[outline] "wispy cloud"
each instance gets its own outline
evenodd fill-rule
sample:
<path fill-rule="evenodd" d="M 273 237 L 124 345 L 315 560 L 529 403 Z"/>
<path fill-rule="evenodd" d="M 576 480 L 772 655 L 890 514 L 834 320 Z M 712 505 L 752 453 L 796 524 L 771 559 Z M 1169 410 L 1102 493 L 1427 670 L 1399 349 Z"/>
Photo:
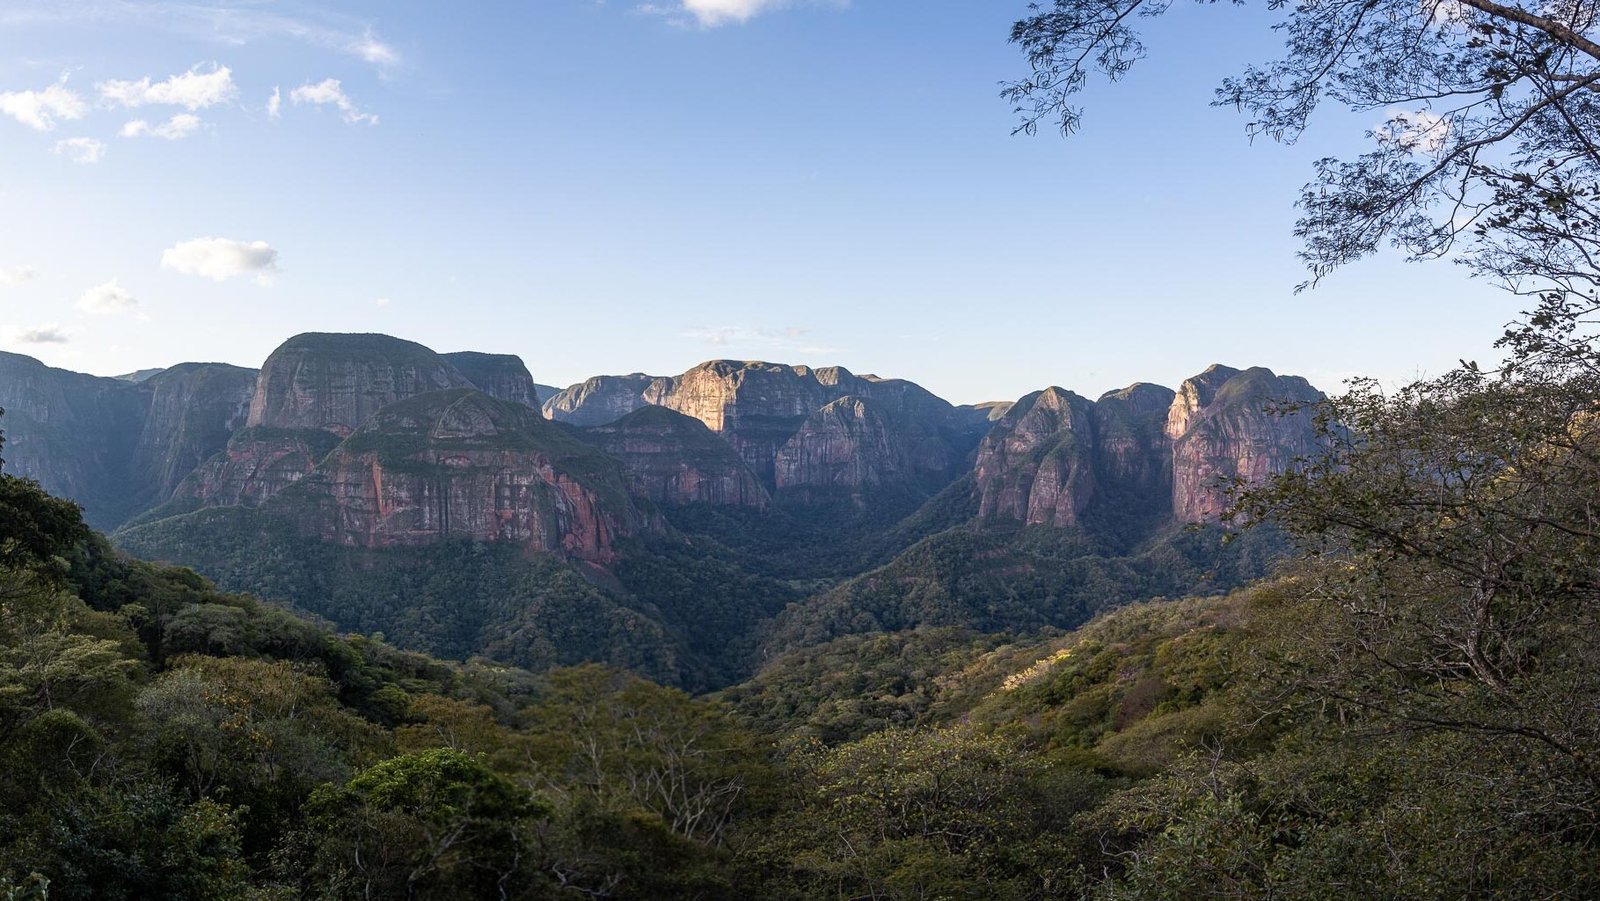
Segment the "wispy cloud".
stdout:
<path fill-rule="evenodd" d="M 182 242 L 163 251 L 161 262 L 163 268 L 185 274 L 209 278 L 219 282 L 241 275 L 254 273 L 259 283 L 269 284 L 277 269 L 278 251 L 264 241 L 249 242 L 213 237 L 205 237 Z"/>
<path fill-rule="evenodd" d="M 136 81 L 122 80 L 110 80 L 96 84 L 102 101 L 127 107 L 137 107 L 149 105 L 171 105 L 182 106 L 192 111 L 223 103 L 236 98 L 238 91 L 228 66 L 214 66 L 210 72 L 201 72 L 198 67 L 155 83 L 147 76 Z"/>
<path fill-rule="evenodd" d="M 808 337 L 811 333 L 809 329 L 792 327 L 778 329 L 744 326 L 722 326 L 689 329 L 680 333 L 680 337 L 701 341 L 714 347 L 765 348 L 795 351 L 808 354 L 833 353 L 839 349 L 819 345 Z"/>
<path fill-rule="evenodd" d="M 0 287 L 13 287 L 32 280 L 37 277 L 37 271 L 34 267 L 26 265 L 15 265 L 13 266 L 0 266 Z"/>
<path fill-rule="evenodd" d="M 384 70 L 403 63 L 401 53 L 375 33 L 370 22 L 308 3 L 284 3 L 247 5 L 221 2 L 182 2 L 178 0 L 79 0 L 70 3 L 59 0 L 9 0 L 0 11 L 0 26 L 59 23 L 131 24 L 168 31 L 229 46 L 239 46 L 262 40 L 287 38 L 363 60 Z"/>
<path fill-rule="evenodd" d="M 43 89 L 0 93 L 0 112 L 38 131 L 48 131 L 55 128 L 59 120 L 77 120 L 82 118 L 89 108 L 80 95 L 66 87 L 66 78 L 58 82 Z"/>
<path fill-rule="evenodd" d="M 13 345 L 63 344 L 70 340 L 70 334 L 58 324 L 51 323 L 32 327 L 8 326 L 0 330 L 0 336 L 3 336 L 5 343 Z"/>
<path fill-rule="evenodd" d="M 122 137 L 129 138 L 148 136 L 169 140 L 179 140 L 192 134 L 200 128 L 201 120 L 193 114 L 184 113 L 175 115 L 165 122 L 153 125 L 144 120 L 132 120 L 123 125 L 119 133 Z"/>
<path fill-rule="evenodd" d="M 710 28 L 747 22 L 759 15 L 802 3 L 843 7 L 849 5 L 849 0 L 670 0 L 661 3 L 650 0 L 634 7 L 640 13 L 663 16 L 675 24 Z"/>
<path fill-rule="evenodd" d="M 75 137 L 58 141 L 53 148 L 54 153 L 67 156 L 75 163 L 82 164 L 95 164 L 104 159 L 107 151 L 107 145 L 103 142 L 94 138 L 82 137 Z"/>
<path fill-rule="evenodd" d="M 129 312 L 138 306 L 138 300 L 121 285 L 118 279 L 114 278 L 102 284 L 89 289 L 77 301 L 77 308 L 88 313 L 102 315 Z"/>
<path fill-rule="evenodd" d="M 272 93 L 267 102 L 266 110 L 269 118 L 273 119 L 277 119 L 281 116 L 282 98 L 281 91 L 278 86 L 274 86 Z"/>
<path fill-rule="evenodd" d="M 377 115 L 366 113 L 358 109 L 342 88 L 340 79 L 328 78 L 319 83 L 302 85 L 290 92 L 290 100 L 296 104 L 331 105 L 337 107 L 341 112 L 345 121 L 352 124 L 363 123 L 378 125 L 379 119 Z"/>

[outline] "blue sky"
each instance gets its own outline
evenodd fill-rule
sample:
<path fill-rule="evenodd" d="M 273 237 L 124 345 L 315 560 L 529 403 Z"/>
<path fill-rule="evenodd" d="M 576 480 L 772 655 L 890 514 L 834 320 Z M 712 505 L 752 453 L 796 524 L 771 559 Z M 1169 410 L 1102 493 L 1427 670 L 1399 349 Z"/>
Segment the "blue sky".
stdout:
<path fill-rule="evenodd" d="M 201 358 L 255 366 L 286 336 L 309 330 L 387 332 L 446 350 L 519 353 L 540 381 L 564 385 L 599 372 L 677 373 L 706 358 L 772 359 L 911 378 L 957 403 L 1012 397 L 1054 383 L 1091 395 L 1140 379 L 1173 385 L 1213 362 L 1266 365 L 1331 387 L 1351 373 L 1398 379 L 1445 369 L 1462 356 L 1483 359 L 1515 302 L 1447 263 L 1407 264 L 1392 256 L 1358 264 L 1299 297 L 1293 201 L 1318 156 L 1353 154 L 1382 115 L 1329 112 L 1297 147 L 1247 142 L 1240 114 L 1207 107 L 1217 81 L 1276 49 L 1264 9 L 1180 6 L 1149 30 L 1150 57 L 1123 82 L 1088 92 L 1086 130 L 1072 137 L 1017 137 L 997 84 L 1022 74 L 1023 60 L 1005 37 L 1024 2 L 675 0 L 545 0 L 500 4 L 9 0 L 0 10 L 0 348 L 101 375 Z"/>

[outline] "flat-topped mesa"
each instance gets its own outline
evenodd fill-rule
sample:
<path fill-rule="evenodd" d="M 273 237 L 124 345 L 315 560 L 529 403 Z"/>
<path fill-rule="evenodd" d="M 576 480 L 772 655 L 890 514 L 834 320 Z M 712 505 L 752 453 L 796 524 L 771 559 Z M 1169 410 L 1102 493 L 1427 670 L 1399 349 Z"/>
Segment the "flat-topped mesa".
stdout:
<path fill-rule="evenodd" d="M 317 428 L 348 436 L 380 408 L 401 399 L 448 388 L 473 388 L 471 381 L 435 352 L 417 343 L 377 334 L 306 333 L 291 338 L 273 352 L 262 366 L 250 407 L 248 425 L 281 428 Z"/>
<path fill-rule="evenodd" d="M 980 518 L 1017 520 L 1027 525 L 1067 526 L 1076 524 L 1096 494 L 1093 403 L 1074 393 L 1053 387 L 1026 395 L 1015 403 L 980 443 L 975 466 Z"/>
<path fill-rule="evenodd" d="M 608 375 L 596 376 L 560 391 L 545 399 L 542 407 L 545 418 L 581 427 L 595 426 L 613 422 L 649 404 L 643 395 L 653 384 L 670 380 L 641 373 L 615 376 Z"/>
<path fill-rule="evenodd" d="M 153 501 L 164 502 L 194 470 L 226 447 L 231 436 L 245 424 L 257 377 L 257 370 L 217 363 L 183 363 L 158 371 L 141 381 L 151 391 L 150 402 L 135 451 L 133 469 L 154 492 Z"/>
<path fill-rule="evenodd" d="M 663 504 L 701 503 L 765 508 L 770 501 L 769 494 L 734 448 L 699 421 L 661 406 L 645 406 L 613 422 L 584 429 L 580 437 L 623 462 L 631 475 L 631 487 L 635 494 Z"/>
<path fill-rule="evenodd" d="M 480 391 L 498 399 L 539 409 L 543 397 L 523 360 L 515 355 L 466 351 L 441 354 L 442 358 L 464 376 Z"/>
<path fill-rule="evenodd" d="M 630 500 L 622 464 L 564 432 L 528 407 L 498 400 L 473 389 L 452 389 L 413 397 L 385 406 L 326 456 L 312 472 L 266 505 L 269 510 L 292 517 L 305 530 L 326 541 L 368 547 L 430 544 L 448 538 L 511 542 L 573 558 L 602 563 L 614 560 L 617 540 L 659 528 Z"/>
<path fill-rule="evenodd" d="M 1307 412 L 1284 413 L 1280 407 L 1319 402 L 1324 396 L 1301 377 L 1276 375 L 1270 370 L 1258 367 L 1240 371 L 1217 364 L 1184 383 L 1174 397 L 1164 430 L 1172 445 L 1172 503 L 1174 516 L 1181 521 L 1197 522 L 1215 519 L 1227 509 L 1232 479 L 1254 485 L 1292 466 L 1298 460 L 1321 452 L 1311 415 Z"/>
<path fill-rule="evenodd" d="M 777 450 L 774 463 L 775 486 L 782 496 L 798 500 L 824 501 L 846 494 L 859 502 L 866 491 L 882 488 L 908 488 L 931 495 L 946 483 L 959 457 L 933 421 L 917 417 L 915 407 L 896 409 L 892 402 L 851 394 L 827 404 L 806 418 L 795 433 Z"/>

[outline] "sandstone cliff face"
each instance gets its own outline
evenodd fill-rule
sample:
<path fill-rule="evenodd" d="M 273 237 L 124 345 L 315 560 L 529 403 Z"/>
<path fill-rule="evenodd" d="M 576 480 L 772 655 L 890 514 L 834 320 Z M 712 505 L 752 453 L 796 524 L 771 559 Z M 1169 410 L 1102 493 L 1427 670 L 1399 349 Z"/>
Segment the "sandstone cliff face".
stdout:
<path fill-rule="evenodd" d="M 226 447 L 232 434 L 244 426 L 256 380 L 257 371 L 224 364 L 183 363 L 161 371 L 142 381 L 150 390 L 149 404 L 135 451 L 133 466 L 135 473 L 154 493 L 154 501 L 159 503 L 171 497 L 178 485 L 197 467 Z"/>
<path fill-rule="evenodd" d="M 83 506 L 86 520 L 98 529 L 111 529 L 147 503 L 154 490 L 137 479 L 131 464 L 151 394 L 145 385 L 54 369 L 31 357 L 0 352 L 0 407 L 6 411 L 0 422 L 6 441 L 0 452 L 6 473 L 36 479 L 48 492 L 75 500 Z"/>
<path fill-rule="evenodd" d="M 1181 386 L 1169 410 L 1165 431 L 1172 444 L 1172 503 L 1174 516 L 1184 522 L 1212 520 L 1225 511 L 1228 501 L 1227 482 L 1236 478 L 1252 484 L 1287 469 L 1298 458 L 1315 455 L 1319 450 L 1310 414 L 1304 413 L 1282 416 L 1268 410 L 1272 405 L 1316 402 L 1324 396 L 1302 378 L 1277 375 L 1261 367 L 1241 371 L 1216 364 Z"/>
<path fill-rule="evenodd" d="M 479 390 L 495 398 L 540 409 L 541 398 L 549 396 L 540 393 L 532 376 L 521 358 L 514 355 L 471 352 L 457 352 L 440 355 L 444 360 L 464 376 Z"/>
<path fill-rule="evenodd" d="M 865 490 L 886 487 L 917 487 L 929 495 L 948 480 L 958 458 L 945 437 L 925 419 L 918 419 L 913 408 L 896 409 L 893 404 L 867 397 L 845 396 L 826 405 L 805 419 L 796 432 L 776 451 L 773 480 L 779 493 L 824 499 L 844 493 L 859 497 Z"/>
<path fill-rule="evenodd" d="M 369 547 L 428 544 L 451 537 L 520 543 L 530 548 L 601 563 L 613 560 L 618 539 L 660 528 L 632 505 L 621 464 L 571 437 L 527 407 L 499 401 L 474 390 L 445 390 L 387 405 L 322 460 L 315 470 L 269 503 L 266 508 L 295 519 L 306 530 L 326 541 Z"/>
<path fill-rule="evenodd" d="M 1028 525 L 1068 526 L 1075 524 L 1096 496 L 1094 404 L 1076 394 L 1054 387 L 1022 397 L 998 422 L 980 444 L 975 467 L 980 517 L 1016 520 Z"/>
<path fill-rule="evenodd" d="M 448 388 L 472 388 L 472 383 L 440 356 L 422 345 L 382 335 L 309 333 L 293 337 L 277 348 L 262 366 L 250 407 L 248 425 L 281 428 L 321 428 L 343 436 L 351 433 L 380 408 L 401 399 Z"/>
<path fill-rule="evenodd" d="M 629 472 L 633 493 L 660 503 L 675 504 L 703 503 L 764 508 L 770 501 L 768 493 L 734 448 L 697 420 L 662 407 L 646 406 L 612 423 L 586 428 L 581 437 L 621 461 Z"/>
<path fill-rule="evenodd" d="M 1137 383 L 1124 389 L 1106 393 L 1094 405 L 1096 477 L 1107 498 L 1127 507 L 1147 508 L 1157 504 L 1164 507 L 1171 490 L 1171 455 L 1165 427 L 1175 393 L 1167 387 L 1145 383 Z"/>
<path fill-rule="evenodd" d="M 181 510 L 207 506 L 257 506 L 277 495 L 314 470 L 319 461 L 338 443 L 337 435 L 318 429 L 278 429 L 252 426 L 235 433 L 224 450 L 199 465 L 175 490 L 172 497 L 175 507 Z"/>
<path fill-rule="evenodd" d="M 643 395 L 653 384 L 664 379 L 639 373 L 621 376 L 597 376 L 563 390 L 546 399 L 543 405 L 543 411 L 546 418 L 580 427 L 594 426 L 616 421 L 626 415 L 649 404 Z"/>

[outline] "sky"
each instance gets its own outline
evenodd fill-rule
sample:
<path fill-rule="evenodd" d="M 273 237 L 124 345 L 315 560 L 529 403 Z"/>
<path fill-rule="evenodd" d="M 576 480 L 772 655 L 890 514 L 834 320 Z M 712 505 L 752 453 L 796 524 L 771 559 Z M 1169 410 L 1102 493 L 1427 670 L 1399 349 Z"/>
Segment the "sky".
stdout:
<path fill-rule="evenodd" d="M 114 0 L 7 0 L 0 8 L 0 348 L 101 376 L 198 359 L 256 366 L 285 338 L 304 331 L 385 332 L 436 348 L 519 354 L 538 381 L 563 386 L 600 373 L 676 374 L 707 358 L 761 359 L 909 378 L 956 403 L 1012 398 L 1054 384 L 1091 396 L 1140 380 L 1173 385 L 1217 362 L 1303 375 L 1327 390 L 1356 374 L 1397 382 L 1483 359 L 1517 303 L 1447 262 L 1407 263 L 1393 253 L 1348 267 L 1301 295 L 1293 203 L 1317 157 L 1356 154 L 1385 114 L 1329 110 L 1296 146 L 1247 140 L 1243 115 L 1208 105 L 1220 79 L 1276 54 L 1271 14 L 1261 6 L 1179 5 L 1146 31 L 1150 54 L 1125 80 L 1086 91 L 1083 132 L 1013 136 L 1017 118 L 997 92 L 1026 65 L 1006 36 L 1022 0 L 531 0 L 509 3 Z"/>

